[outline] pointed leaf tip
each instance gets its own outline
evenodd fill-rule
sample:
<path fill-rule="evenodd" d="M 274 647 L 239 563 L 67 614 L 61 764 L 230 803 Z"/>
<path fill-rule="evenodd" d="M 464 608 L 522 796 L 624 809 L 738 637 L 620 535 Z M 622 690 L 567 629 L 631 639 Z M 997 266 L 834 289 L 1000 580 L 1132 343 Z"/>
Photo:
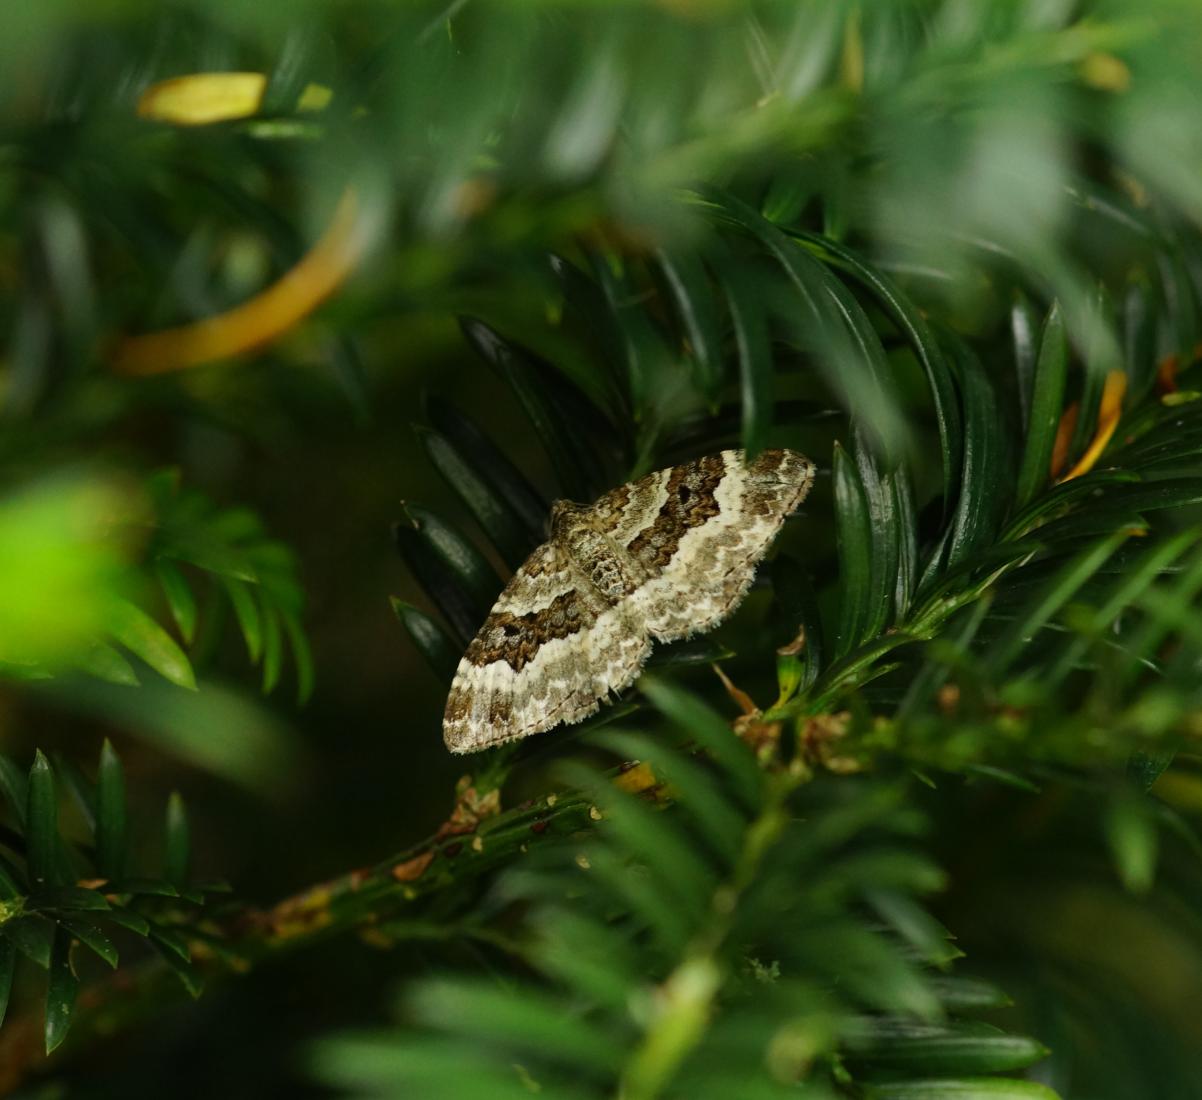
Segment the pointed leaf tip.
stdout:
<path fill-rule="evenodd" d="M 98 770 L 96 798 L 97 803 L 96 824 L 97 868 L 102 876 L 110 880 L 120 878 L 124 872 L 126 825 L 126 802 L 124 777 L 122 763 L 107 737 L 102 745 Z"/>
<path fill-rule="evenodd" d="M 166 814 L 166 843 L 165 878 L 178 887 L 184 884 L 188 876 L 190 853 L 190 830 L 184 800 L 178 791 L 172 791 L 168 799 Z"/>
<path fill-rule="evenodd" d="M 56 883 L 58 834 L 57 827 L 57 798 L 52 767 L 47 757 L 38 749 L 29 775 L 26 806 L 27 860 L 31 882 L 35 889 Z"/>

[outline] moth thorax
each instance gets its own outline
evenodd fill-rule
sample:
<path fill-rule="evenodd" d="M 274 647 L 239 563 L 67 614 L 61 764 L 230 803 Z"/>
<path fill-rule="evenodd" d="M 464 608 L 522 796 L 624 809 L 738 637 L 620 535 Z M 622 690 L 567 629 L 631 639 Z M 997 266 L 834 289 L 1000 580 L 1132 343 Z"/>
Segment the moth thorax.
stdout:
<path fill-rule="evenodd" d="M 615 602 L 630 594 L 637 585 L 629 563 L 603 535 L 594 532 L 586 545 L 580 547 L 576 558 L 584 568 L 592 584 L 608 599 Z"/>
<path fill-rule="evenodd" d="M 557 506 L 553 513 L 552 531 L 554 540 L 565 550 L 594 588 L 610 602 L 616 602 L 632 592 L 638 583 L 632 561 L 604 532 L 598 529 L 588 510 L 569 505 Z"/>

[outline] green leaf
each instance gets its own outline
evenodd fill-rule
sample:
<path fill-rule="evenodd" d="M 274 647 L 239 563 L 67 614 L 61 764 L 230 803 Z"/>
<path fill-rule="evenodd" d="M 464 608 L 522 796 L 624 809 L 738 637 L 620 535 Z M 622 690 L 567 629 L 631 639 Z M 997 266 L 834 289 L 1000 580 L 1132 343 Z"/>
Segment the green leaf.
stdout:
<path fill-rule="evenodd" d="M 177 886 L 181 886 L 187 881 L 190 858 L 190 833 L 185 804 L 178 791 L 172 791 L 167 801 L 166 822 L 165 866 L 164 875 L 165 879 Z"/>
<path fill-rule="evenodd" d="M 191 962 L 186 944 L 175 932 L 157 925 L 150 925 L 149 938 L 152 945 L 192 998 L 198 998 L 203 990 L 203 982 L 199 973 Z"/>
<path fill-rule="evenodd" d="M 834 448 L 833 475 L 836 512 L 836 540 L 840 565 L 839 610 L 833 656 L 836 660 L 847 655 L 862 639 L 871 614 L 873 549 L 871 518 L 863 484 L 855 465 L 837 441 Z"/>
<path fill-rule="evenodd" d="M 392 609 L 416 647 L 440 681 L 449 684 L 456 670 L 462 651 L 452 640 L 440 624 L 420 610 L 396 597 L 390 597 Z"/>
<path fill-rule="evenodd" d="M 77 886 L 58 886 L 35 891 L 29 899 L 29 909 L 50 910 L 107 911 L 110 907 L 105 895 L 98 890 Z"/>
<path fill-rule="evenodd" d="M 1154 300 L 1154 293 L 1146 279 L 1131 279 L 1124 296 L 1122 310 L 1122 336 L 1124 368 L 1130 381 L 1128 396 L 1132 404 L 1142 403 L 1155 383 L 1157 362 L 1155 321 L 1161 314 Z"/>
<path fill-rule="evenodd" d="M 968 652 L 990 608 L 991 598 L 985 597 L 975 601 L 959 614 L 948 621 L 941 637 L 925 647 L 926 658 L 917 673 L 913 677 L 895 713 L 898 722 L 906 720 L 925 706 L 947 679 L 954 662 L 959 663 Z"/>
<path fill-rule="evenodd" d="M 839 281 L 801 245 L 741 201 L 721 192 L 710 196 L 721 214 L 761 243 L 783 269 L 800 312 L 787 315 L 797 340 L 816 351 L 818 365 L 846 408 L 853 410 L 889 469 L 895 465 L 906 436 L 906 427 L 900 416 L 891 378 L 877 337 L 854 298 Z"/>
<path fill-rule="evenodd" d="M 1094 507 L 1084 510 L 1077 510 L 1043 524 L 1037 529 L 1036 536 L 1041 544 L 1053 553 L 1060 554 L 1078 547 L 1081 543 L 1122 531 L 1132 534 L 1147 534 L 1148 522 L 1134 510 L 1124 505 L 1102 499 Z"/>
<path fill-rule="evenodd" d="M 178 645 L 154 620 L 134 604 L 124 600 L 115 602 L 109 621 L 109 627 L 113 637 L 166 679 L 181 687 L 196 691 L 197 686 L 190 662 Z"/>
<path fill-rule="evenodd" d="M 154 571 L 176 624 L 185 643 L 190 644 L 194 638 L 197 621 L 197 606 L 193 592 L 177 565 L 168 558 L 159 556 L 154 563 Z"/>
<path fill-rule="evenodd" d="M 930 978 L 931 987 L 947 1010 L 958 1013 L 992 1010 L 1011 1006 L 1013 1002 L 1001 989 L 991 983 L 975 978 L 941 976 Z"/>
<path fill-rule="evenodd" d="M 172 883 L 158 879 L 136 877 L 123 879 L 110 884 L 107 888 L 110 892 L 119 895 L 124 894 L 156 896 L 177 898 L 181 895 L 178 890 Z"/>
<path fill-rule="evenodd" d="M 892 511 L 895 517 L 898 535 L 898 556 L 896 582 L 893 595 L 895 607 L 894 620 L 902 620 L 910 609 L 911 601 L 918 585 L 920 564 L 918 545 L 918 520 L 909 473 L 903 464 L 888 474 L 885 479 L 892 494 Z"/>
<path fill-rule="evenodd" d="M 1005 669 L 1024 647 L 1064 606 L 1086 582 L 1090 580 L 1128 537 L 1126 531 L 1119 531 L 1093 544 L 1075 556 L 1054 575 L 1012 621 L 1003 633 L 991 645 L 987 661 L 989 667 L 999 672 Z"/>
<path fill-rule="evenodd" d="M 169 955 L 182 962 L 189 963 L 191 958 L 187 943 L 183 936 L 173 928 L 157 923 L 152 923 L 150 930 L 151 939 Z"/>
<path fill-rule="evenodd" d="M 1105 382 L 1108 372 L 1121 368 L 1121 354 L 1114 336 L 1113 307 L 1104 288 L 1099 283 L 1088 302 L 1089 324 L 1083 355 L 1085 369 L 1082 373 L 1081 390 L 1078 399 L 1078 414 L 1070 442 L 1068 453 L 1070 463 L 1082 452 L 1095 432 Z"/>
<path fill-rule="evenodd" d="M 580 907 L 563 907 L 542 913 L 534 920 L 538 942 L 534 961 L 539 970 L 593 1002 L 620 1012 L 625 1010 L 629 1002 L 630 990 L 641 981 L 637 953 L 621 934 Z"/>
<path fill-rule="evenodd" d="M 856 360 L 870 364 L 871 387 L 865 395 L 858 391 L 848 395 L 847 408 L 851 411 L 856 428 L 865 438 L 864 446 L 878 459 L 885 471 L 897 468 L 906 437 L 905 421 L 896 410 L 902 406 L 892 381 L 892 368 L 879 336 L 863 308 L 842 282 L 827 271 L 823 271 L 826 292 L 834 302 L 837 315 L 842 318 L 850 337 L 850 351 Z M 891 409 L 891 414 L 887 416 L 878 411 L 875 420 L 866 419 L 872 408 L 872 402 L 862 400 L 864 395 Z"/>
<path fill-rule="evenodd" d="M 941 1015 L 941 1005 L 932 993 L 922 972 L 903 957 L 896 947 L 880 936 L 842 922 L 825 928 L 823 936 L 812 944 L 797 944 L 796 951 L 798 962 L 817 973 L 827 972 L 853 998 L 876 1009 L 910 1015 L 926 1021 L 937 1021 Z"/>
<path fill-rule="evenodd" d="M 452 1031 L 485 1045 L 503 1043 L 508 1050 L 552 1061 L 589 1077 L 612 1074 L 622 1064 L 623 1048 L 574 1013 L 560 999 L 528 988 L 519 994 L 489 985 L 441 980 L 424 982 L 408 999 L 410 1010 L 427 1025 Z"/>
<path fill-rule="evenodd" d="M 1158 830 L 1145 797 L 1132 794 L 1125 794 L 1112 801 L 1105 818 L 1105 833 L 1120 880 L 1129 892 L 1139 895 L 1146 894 L 1154 882 L 1158 851 Z"/>
<path fill-rule="evenodd" d="M 644 930 L 657 943 L 659 951 L 669 956 L 695 931 L 695 925 L 673 902 L 671 896 L 662 891 L 649 875 L 631 875 L 631 863 L 622 852 L 609 845 L 592 845 L 587 852 L 590 869 L 590 880 L 596 883 L 607 905 L 616 903 L 622 910 L 629 913 L 632 927 L 638 929 L 640 937 Z"/>
<path fill-rule="evenodd" d="M 468 341 L 512 389 L 544 448 L 555 464 L 555 472 L 564 490 L 571 498 L 582 501 L 592 499 L 596 486 L 597 456 L 591 445 L 588 432 L 596 429 L 609 438 L 615 434 L 604 413 L 553 369 L 525 350 L 511 343 L 482 321 L 460 317 L 460 327 Z M 520 544 L 526 548 L 511 561 L 500 544 L 496 543 L 507 561 L 515 568 L 533 545 L 524 534 Z M 456 488 L 456 482 L 448 476 L 448 481 Z M 486 531 L 493 534 L 487 524 L 482 524 Z"/>
<path fill-rule="evenodd" d="M 16 948 L 30 960 L 43 969 L 49 968 L 52 947 L 56 926 L 54 922 L 39 914 L 29 914 L 9 919 L 4 926 L 4 933 Z"/>
<path fill-rule="evenodd" d="M 67 1033 L 74 1008 L 79 984 L 70 962 L 71 937 L 67 930 L 61 926 L 55 931 L 50 960 L 45 1013 L 45 1052 L 50 1053 L 60 1045 Z"/>
<path fill-rule="evenodd" d="M 235 507 L 215 514 L 210 523 L 212 531 L 225 541 L 232 544 L 252 543 L 261 540 L 264 535 L 263 523 L 254 512 L 244 507 Z"/>
<path fill-rule="evenodd" d="M 699 665 L 708 665 L 734 657 L 734 652 L 713 638 L 695 638 L 685 641 L 679 641 L 653 650 L 647 661 L 647 668 L 683 667 Z"/>
<path fill-rule="evenodd" d="M 1040 794 L 1040 788 L 1029 779 L 1011 770 L 992 765 L 971 763 L 965 766 L 966 774 L 980 777 L 1029 794 Z"/>
<path fill-rule="evenodd" d="M 1174 761 L 1177 750 L 1173 747 L 1167 747 L 1153 752 L 1133 751 L 1128 758 L 1126 771 L 1128 779 L 1141 791 L 1146 793 Z"/>
<path fill-rule="evenodd" d="M 784 699 L 812 685 L 822 669 L 825 658 L 825 642 L 817 595 L 810 580 L 799 563 L 785 554 L 778 554 L 769 567 L 776 604 L 774 616 L 776 622 L 775 637 L 778 644 L 778 680 L 783 679 L 781 687 L 793 689 L 783 691 Z M 780 654 L 779 649 L 794 646 L 800 639 L 803 646 L 799 655 Z M 800 662 L 800 679 L 790 684 L 797 674 L 792 662 Z"/>
<path fill-rule="evenodd" d="M 785 227 L 797 221 L 808 202 L 814 197 L 817 181 L 799 173 L 779 171 L 770 180 L 760 206 L 760 211 L 767 220 Z"/>
<path fill-rule="evenodd" d="M 103 643 L 94 643 L 74 656 L 74 665 L 85 673 L 105 681 L 126 686 L 138 686 L 140 682 L 134 669 L 128 660 L 113 647 Z"/>
<path fill-rule="evenodd" d="M 1059 304 L 1054 302 L 1043 327 L 1032 389 L 1031 408 L 1018 481 L 1017 504 L 1022 507 L 1032 500 L 1049 479 L 1053 448 L 1063 409 L 1067 375 L 1068 349 L 1064 326 Z"/>
<path fill-rule="evenodd" d="M 820 713 L 822 709 L 831 705 L 838 697 L 867 683 L 891 668 L 880 664 L 881 658 L 898 648 L 917 643 L 920 638 L 898 631 L 888 633 L 869 640 L 846 656 L 829 664 L 812 690 L 806 708 L 808 713 Z"/>
<path fill-rule="evenodd" d="M 923 961 L 933 966 L 943 967 L 961 954 L 950 946 L 950 938 L 945 928 L 908 894 L 896 889 L 870 888 L 865 891 L 865 900 L 888 925 L 918 952 Z M 884 876 L 879 872 L 875 877 L 877 882 L 883 885 Z M 927 868 L 919 868 L 920 874 L 927 874 Z M 971 1066 L 963 1066 L 961 1070 L 972 1070 Z"/>
<path fill-rule="evenodd" d="M 16 959 L 16 952 L 14 946 L 7 938 L 0 936 L 0 1025 L 2 1027 L 7 1010 L 14 974 Z"/>
<path fill-rule="evenodd" d="M 604 835 L 627 855 L 651 870 L 659 887 L 681 916 L 699 923 L 715 884 L 703 858 L 673 820 L 642 804 L 593 769 L 570 761 L 560 764 L 560 771 L 569 785 L 586 793 L 604 814 Z"/>
<path fill-rule="evenodd" d="M 7 756 L 0 752 L 0 788 L 19 828 L 23 829 L 25 825 L 28 793 L 28 783 L 26 774 Z"/>
<path fill-rule="evenodd" d="M 827 238 L 793 230 L 792 235 L 825 261 L 848 273 L 868 290 L 907 338 L 924 370 L 930 390 L 940 436 L 945 502 L 954 500 L 960 477 L 959 458 L 962 445 L 962 423 L 955 382 L 942 351 L 921 312 L 891 279 L 875 268 L 864 263 L 854 252 Z"/>
<path fill-rule="evenodd" d="M 59 863 L 58 853 L 57 800 L 54 777 L 50 762 L 38 749 L 29 775 L 26 814 L 27 861 L 31 883 L 34 891 L 57 884 Z"/>
<path fill-rule="evenodd" d="M 1197 270 L 1191 271 L 1182 242 L 1173 237 L 1168 249 L 1158 254 L 1160 276 L 1172 322 L 1175 345 L 1174 350 L 1183 364 L 1190 362 L 1196 355 L 1195 348 L 1199 340 L 1198 293 L 1196 286 Z"/>
<path fill-rule="evenodd" d="M 252 665 L 258 662 L 262 653 L 263 641 L 262 618 L 258 603 L 249 586 L 244 582 L 235 578 L 223 577 L 222 584 L 229 598 L 245 642 Z"/>
<path fill-rule="evenodd" d="M 1036 364 L 1039 352 L 1037 332 L 1039 324 L 1035 309 L 1021 289 L 1016 292 L 1015 301 L 1011 308 L 1011 334 L 1023 433 L 1029 433 L 1035 384 Z"/>
<path fill-rule="evenodd" d="M 352 410 L 358 425 L 370 425 L 372 421 L 372 396 L 357 341 L 348 334 L 332 330 L 324 342 L 322 349 L 340 388 Z M 274 73 L 264 96 L 261 112 L 275 114 L 268 105 L 273 97 Z M 293 75 L 303 75 L 303 67 L 298 65 L 292 68 Z M 287 108 L 292 108 L 298 96 L 288 96 Z"/>
<path fill-rule="evenodd" d="M 296 669 L 298 703 L 304 704 L 312 694 L 315 682 L 315 673 L 312 653 L 306 636 L 300 624 L 298 616 L 286 611 L 281 611 L 281 620 L 290 645 Z"/>
<path fill-rule="evenodd" d="M 0 902 L 9 901 L 26 896 L 27 891 L 20 883 L 21 875 L 15 866 L 4 856 L 0 854 Z"/>
<path fill-rule="evenodd" d="M 472 466 L 487 478 L 501 498 L 505 500 L 524 525 L 528 538 L 535 544 L 544 538 L 549 505 L 523 474 L 487 436 L 455 406 L 428 393 L 425 398 L 425 412 L 432 426 L 449 440 Z"/>
<path fill-rule="evenodd" d="M 440 1100 L 531 1100 L 531 1084 L 514 1069 L 514 1063 L 504 1061 L 503 1045 L 500 1054 L 481 1044 L 469 1046 L 455 1038 L 432 1040 L 427 1036 L 388 1035 L 384 1040 L 377 1036 L 346 1036 L 319 1040 L 315 1047 L 314 1068 L 319 1077 L 342 1091 L 353 1090 L 379 1098 L 409 1096 Z M 561 1092 L 554 1095 L 544 1094 L 550 1100 L 560 1100 Z"/>
<path fill-rule="evenodd" d="M 475 547 L 434 513 L 415 505 L 405 505 L 405 518 L 394 526 L 394 536 L 397 547 L 410 570 L 431 600 L 451 625 L 463 647 L 472 638 L 488 614 L 503 586 L 494 569 Z"/>
<path fill-rule="evenodd" d="M 283 638 L 279 614 L 270 604 L 264 602 L 261 608 L 263 628 L 263 663 L 262 690 L 264 694 L 270 694 L 278 684 L 283 662 Z"/>
<path fill-rule="evenodd" d="M 651 455 L 665 427 L 665 399 L 674 396 L 680 388 L 674 353 L 667 346 L 639 303 L 642 288 L 634 284 L 623 271 L 620 258 L 613 254 L 593 253 L 592 272 L 604 298 L 608 322 L 625 384 L 630 414 L 637 437 L 635 462 L 630 477 L 639 477 L 649 469 Z"/>
<path fill-rule="evenodd" d="M 119 959 L 116 947 L 108 937 L 100 928 L 84 919 L 63 917 L 59 922 L 60 927 L 64 928 L 76 939 L 88 947 L 113 969 L 117 967 Z"/>
<path fill-rule="evenodd" d="M 1049 682 L 1054 683 L 1067 676 L 1106 629 L 1147 590 L 1199 536 L 1195 530 L 1186 530 L 1149 548 L 1139 559 L 1132 563 L 1106 593 L 1100 593 L 1093 603 L 1092 613 L 1088 621 L 1079 626 L 1080 635 L 1070 640 L 1064 647 L 1059 656 L 1046 671 Z"/>
<path fill-rule="evenodd" d="M 1046 1086 L 1035 1082 L 993 1077 L 970 1078 L 972 1079 L 913 1080 L 871 1085 L 866 1088 L 866 1097 L 870 1100 L 1060 1100 L 1056 1093 Z"/>
<path fill-rule="evenodd" d="M 1006 1034 L 977 1024 L 940 1026 L 886 1018 L 860 1021 L 849 1041 L 850 1057 L 853 1062 L 863 1059 L 874 1067 L 932 1074 L 980 1074 L 1021 1070 L 1047 1057 L 1049 1051 L 1039 1041 L 1023 1036 Z"/>
<path fill-rule="evenodd" d="M 444 436 L 430 428 L 415 424 L 414 430 L 431 461 L 466 506 L 483 532 L 494 545 L 506 563 L 516 570 L 534 546 L 520 519 L 491 485 L 480 470 L 471 465 Z"/>
<path fill-rule="evenodd" d="M 170 531 L 162 533 L 159 542 L 159 555 L 188 563 L 217 576 L 229 577 L 249 583 L 257 583 L 260 579 L 256 570 L 243 551 L 239 548 L 229 546 L 212 531 L 201 528 L 196 530 Z"/>
<path fill-rule="evenodd" d="M 964 467 L 960 497 L 953 520 L 947 554 L 947 566 L 954 566 L 991 541 L 1009 501 L 1012 484 L 1006 461 L 1004 429 L 990 381 L 979 361 L 964 345 L 957 343 L 955 356 L 964 408 Z"/>
<path fill-rule="evenodd" d="M 603 729 L 590 736 L 590 741 L 615 752 L 623 761 L 649 761 L 656 775 L 668 782 L 677 794 L 677 803 L 689 817 L 698 834 L 706 839 L 716 854 L 728 864 L 734 864 L 747 823 L 709 773 L 683 753 L 673 750 L 661 740 L 645 734 Z"/>
<path fill-rule="evenodd" d="M 70 804 L 81 818 L 88 832 L 94 834 L 96 806 L 93 785 L 73 760 L 56 751 L 52 757 L 52 766 L 56 779 L 68 796 Z"/>
<path fill-rule="evenodd" d="M 126 800 L 123 767 L 108 738 L 102 744 L 98 769 L 96 793 L 97 808 L 96 841 L 98 872 L 107 879 L 118 879 L 123 874 L 126 855 Z"/>
<path fill-rule="evenodd" d="M 1202 476 L 1165 478 L 1140 485 L 1130 484 L 1118 486 L 1111 490 L 1106 503 L 1141 513 L 1147 511 L 1188 506 L 1202 503 Z"/>
<path fill-rule="evenodd" d="M 853 437 L 853 454 L 859 475 L 869 519 L 871 553 L 869 591 L 861 637 L 875 636 L 891 622 L 894 598 L 899 582 L 899 567 L 902 537 L 899 517 L 895 508 L 894 480 L 902 471 L 883 472 L 858 429 Z"/>
<path fill-rule="evenodd" d="M 639 688 L 655 707 L 675 724 L 681 732 L 712 754 L 727 777 L 732 789 L 744 806 L 754 809 L 759 806 L 762 790 L 762 775 L 751 753 L 720 716 L 693 694 L 652 676 L 644 675 L 639 682 Z"/>
<path fill-rule="evenodd" d="M 741 444 L 750 459 L 764 449 L 773 414 L 773 366 L 767 320 L 763 305 L 755 293 L 751 281 L 726 264 L 719 275 L 724 292 L 734 334 L 739 368 L 742 427 Z"/>
<path fill-rule="evenodd" d="M 119 906 L 114 906 L 105 914 L 106 920 L 140 936 L 145 937 L 149 935 L 150 926 L 147 920 L 138 914 Z"/>
<path fill-rule="evenodd" d="M 661 248 L 656 251 L 656 258 L 691 349 L 697 386 L 712 401 L 716 396 L 724 374 L 720 339 L 716 323 L 717 309 L 714 295 L 709 285 L 704 267 L 695 257 Z"/>
<path fill-rule="evenodd" d="M 1079 504 L 1086 498 L 1103 498 L 1104 494 L 1113 494 L 1117 488 L 1144 484 L 1139 475 L 1129 470 L 1115 469 L 1096 470 L 1058 485 L 1038 496 L 1012 519 L 1003 532 L 1000 541 L 1013 540 L 1037 527 L 1045 518 Z"/>
<path fill-rule="evenodd" d="M 568 329 L 589 334 L 588 351 L 592 353 L 577 363 L 567 357 L 555 364 L 568 373 L 572 383 L 611 420 L 614 409 L 623 406 L 624 400 L 616 374 L 625 369 L 621 339 L 604 293 L 595 280 L 561 255 L 550 254 L 549 267 L 562 292 L 562 321 Z"/>

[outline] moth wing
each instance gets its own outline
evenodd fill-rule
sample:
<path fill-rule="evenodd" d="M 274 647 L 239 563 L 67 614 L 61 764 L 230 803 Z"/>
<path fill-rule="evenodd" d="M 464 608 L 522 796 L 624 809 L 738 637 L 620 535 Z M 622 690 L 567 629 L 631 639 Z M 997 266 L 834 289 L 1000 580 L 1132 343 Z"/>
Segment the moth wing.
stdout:
<path fill-rule="evenodd" d="M 814 477 L 814 464 L 794 450 L 767 450 L 746 466 L 743 451 L 731 450 L 669 470 L 661 509 L 652 522 L 630 542 L 628 549 L 647 571 L 650 577 L 632 596 L 650 633 L 660 641 L 671 641 L 710 630 L 734 610 L 744 597 L 754 577 L 755 571 L 785 519 L 807 495 Z"/>
<path fill-rule="evenodd" d="M 605 697 L 628 686 L 635 679 L 650 649 L 650 640 L 632 604 L 609 605 L 583 583 L 568 555 L 552 541 L 539 547 L 515 573 L 460 662 L 448 696 L 443 725 L 445 744 L 454 753 L 473 752 L 538 733 L 563 723 L 574 723 L 595 712 Z"/>

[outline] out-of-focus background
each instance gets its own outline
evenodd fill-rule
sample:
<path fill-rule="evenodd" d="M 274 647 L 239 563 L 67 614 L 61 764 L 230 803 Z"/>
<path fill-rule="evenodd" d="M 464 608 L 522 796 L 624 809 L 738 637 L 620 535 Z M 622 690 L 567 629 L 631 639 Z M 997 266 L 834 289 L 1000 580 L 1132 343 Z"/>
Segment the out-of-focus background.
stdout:
<path fill-rule="evenodd" d="M 1137 205 L 1150 189 L 1184 244 L 1165 285 L 1202 285 L 1196 226 L 1202 216 L 1202 19 L 1189 4 L 1120 2 L 653 3 L 77 2 L 5 5 L 0 27 L 0 751 L 27 767 L 36 746 L 91 769 L 104 737 L 121 752 L 142 861 L 161 860 L 156 828 L 172 789 L 188 803 L 194 869 L 260 904 L 401 850 L 445 819 L 463 763 L 445 753 L 438 728 L 446 689 L 399 626 L 390 595 L 434 612 L 396 552 L 391 529 L 407 503 L 432 506 L 470 532 L 472 517 L 437 474 L 417 431 L 441 398 L 481 424 L 547 499 L 554 495 L 552 471 L 511 390 L 471 349 L 457 318 L 470 315 L 584 378 L 609 337 L 565 316 L 563 287 L 549 258 L 612 242 L 632 251 L 690 247 L 707 233 L 698 211 L 707 185 L 734 189 L 775 220 L 800 222 L 871 252 L 947 325 L 985 348 L 1011 325 L 1011 273 L 1034 274 L 1067 305 L 1079 344 L 1110 339 L 1088 306 L 1096 279 L 1122 279 L 1145 231 L 1078 183 L 1100 175 Z M 971 798 L 932 792 L 936 850 L 953 875 L 940 913 L 975 964 L 1022 997 L 1023 1025 L 1055 1049 L 1073 1098 L 1202 1095 L 1202 1039 L 1190 999 L 1202 976 L 1197 854 L 1166 849 L 1159 885 L 1135 900 L 1109 872 L 1103 835 L 1077 835 L 1072 801 L 970 788 Z M 35 1096 L 306 1096 L 305 1040 L 332 1029 L 380 1022 L 400 978 L 434 965 L 423 947 L 381 952 L 345 936 L 271 963 L 112 1039 Z M 938 492 L 938 434 L 914 363 L 902 367 L 902 408 L 877 410 L 880 433 L 909 449 L 922 507 Z M 829 575 L 835 549 L 825 481 L 786 545 Z M 1150 337 L 1149 362 L 1194 345 L 1200 331 L 1180 310 Z M 780 438 L 826 459 L 843 426 L 836 411 Z M 695 394 L 663 392 L 663 423 L 680 426 L 698 409 Z M 246 607 L 245 569 L 271 581 Z M 1180 780 L 1179 803 L 1196 811 L 1200 788 Z M 756 600 L 728 638 L 757 630 Z"/>

